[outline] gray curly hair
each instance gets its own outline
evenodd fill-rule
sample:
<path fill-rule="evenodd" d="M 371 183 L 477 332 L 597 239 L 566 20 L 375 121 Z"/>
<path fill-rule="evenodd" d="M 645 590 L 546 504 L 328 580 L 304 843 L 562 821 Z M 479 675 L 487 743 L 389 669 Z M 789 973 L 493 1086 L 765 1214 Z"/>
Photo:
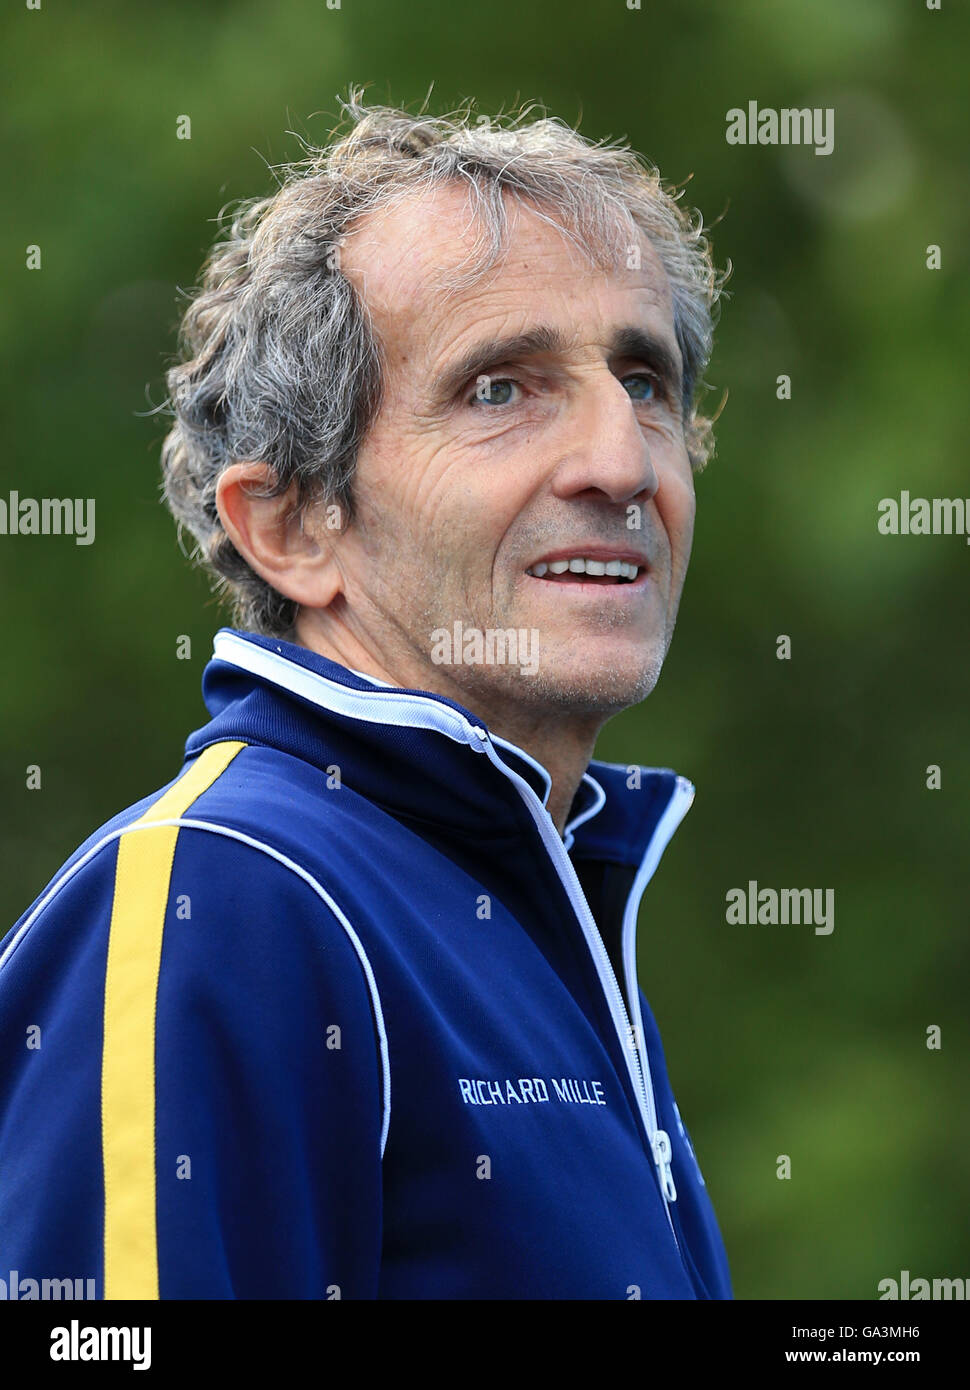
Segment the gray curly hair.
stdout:
<path fill-rule="evenodd" d="M 715 270 L 701 215 L 683 210 L 654 167 L 620 142 L 591 142 L 556 118 L 528 119 L 536 104 L 499 117 L 473 116 L 473 102 L 443 117 L 362 103 L 363 88 L 352 86 L 342 106 L 351 128 L 323 148 L 304 144 L 305 159 L 283 167 L 280 188 L 269 198 L 243 200 L 220 213 L 218 235 L 181 323 L 177 362 L 166 373 L 168 397 L 162 408 L 175 419 L 162 445 L 163 493 L 171 512 L 197 541 L 192 557 L 208 567 L 222 596 L 231 598 L 235 625 L 270 636 L 292 636 L 298 606 L 254 573 L 221 526 L 216 504 L 216 487 L 222 470 L 236 460 L 261 460 L 270 466 L 274 480 L 263 495 L 280 495 L 293 487 L 298 511 L 314 500 L 337 505 L 348 519 L 353 515 L 352 481 L 358 449 L 382 401 L 383 353 L 364 302 L 340 268 L 340 242 L 364 216 L 385 211 L 409 195 L 464 181 L 479 230 L 467 270 L 459 268 L 440 284 L 445 295 L 472 285 L 495 265 L 509 242 L 504 192 L 514 196 L 566 233 L 595 265 L 614 269 L 645 233 L 663 263 L 672 292 L 674 327 L 684 363 L 682 417 L 691 465 L 699 470 L 713 453 L 713 421 L 698 413 L 697 400 L 711 352 L 722 278 Z"/>

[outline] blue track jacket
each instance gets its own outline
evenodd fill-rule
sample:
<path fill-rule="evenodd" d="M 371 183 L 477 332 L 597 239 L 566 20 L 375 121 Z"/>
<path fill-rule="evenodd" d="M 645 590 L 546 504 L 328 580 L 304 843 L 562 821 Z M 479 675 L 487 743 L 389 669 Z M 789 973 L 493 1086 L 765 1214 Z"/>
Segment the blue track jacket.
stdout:
<path fill-rule="evenodd" d="M 113 1299 L 731 1299 L 728 1264 L 709 1197 L 669 1083 L 658 1029 L 637 983 L 635 935 L 639 899 L 695 790 L 673 771 L 589 765 L 562 839 L 544 806 L 550 784 L 544 768 L 444 697 L 384 686 L 290 643 L 221 629 L 202 686 L 211 720 L 187 740 L 185 765 L 172 782 L 110 820 L 80 847 L 0 946 L 0 1296 L 53 1297 L 44 1281 L 85 1280 L 80 1296 Z"/>

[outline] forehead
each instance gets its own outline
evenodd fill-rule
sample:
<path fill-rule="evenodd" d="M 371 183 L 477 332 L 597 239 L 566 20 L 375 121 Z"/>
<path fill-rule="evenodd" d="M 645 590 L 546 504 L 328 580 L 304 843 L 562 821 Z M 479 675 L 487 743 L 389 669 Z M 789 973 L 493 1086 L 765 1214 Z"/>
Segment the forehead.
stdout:
<path fill-rule="evenodd" d="M 668 337 L 676 353 L 670 284 L 658 254 L 644 234 L 638 233 L 639 262 L 630 268 L 625 254 L 611 271 L 595 267 L 563 231 L 517 199 L 506 196 L 509 226 L 508 249 L 482 280 L 456 293 L 444 294 L 441 281 L 448 272 L 469 269 L 481 231 L 463 186 L 448 185 L 428 194 L 409 194 L 387 212 L 370 214 L 346 239 L 340 267 L 357 286 L 369 308 L 392 366 L 407 363 L 429 365 L 484 331 L 510 336 L 530 328 L 539 320 L 559 328 L 581 348 L 602 334 L 605 340 L 613 326 L 634 323 Z"/>

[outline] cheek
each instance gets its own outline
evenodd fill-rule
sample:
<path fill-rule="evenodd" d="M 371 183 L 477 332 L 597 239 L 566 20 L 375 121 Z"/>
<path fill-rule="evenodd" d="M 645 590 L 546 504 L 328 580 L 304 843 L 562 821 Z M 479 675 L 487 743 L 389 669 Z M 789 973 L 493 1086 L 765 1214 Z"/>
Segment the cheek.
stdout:
<path fill-rule="evenodd" d="M 675 552 L 689 546 L 692 537 L 696 508 L 696 501 L 690 465 L 685 463 L 685 468 L 666 474 L 655 497 L 655 501 L 665 529 Z"/>
<path fill-rule="evenodd" d="M 423 479 L 422 485 L 410 491 L 407 502 L 410 511 L 409 524 L 424 549 L 426 564 L 466 576 L 470 584 L 489 575 L 507 537 L 526 507 L 530 496 L 522 463 L 490 466 L 487 460 L 451 455 L 446 469 Z"/>
<path fill-rule="evenodd" d="M 435 459 L 419 449 L 403 432 L 395 441 L 383 430 L 379 439 L 372 439 L 369 448 L 359 458 L 354 482 L 355 518 L 363 548 L 371 558 L 381 558 L 384 564 L 393 564 L 395 559 L 427 547 L 440 507 L 440 470 Z"/>
<path fill-rule="evenodd" d="M 493 584 L 495 558 L 533 493 L 535 484 L 522 464 L 523 447 L 513 453 L 470 445 L 455 437 L 441 438 L 402 427 L 396 430 L 388 419 L 379 432 L 375 431 L 358 464 L 356 512 L 360 522 L 360 540 L 369 561 L 381 565 L 386 578 L 395 573 L 400 581 L 402 568 L 450 589 L 474 590 Z"/>

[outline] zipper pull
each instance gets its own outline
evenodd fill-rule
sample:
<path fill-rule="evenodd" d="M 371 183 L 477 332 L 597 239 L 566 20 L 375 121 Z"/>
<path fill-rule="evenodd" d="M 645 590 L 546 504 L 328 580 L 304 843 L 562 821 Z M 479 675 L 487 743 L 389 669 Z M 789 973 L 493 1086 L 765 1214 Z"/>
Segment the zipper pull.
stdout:
<path fill-rule="evenodd" d="M 676 1201 L 677 1195 L 671 1169 L 672 1151 L 669 1136 L 666 1131 L 659 1129 L 654 1133 L 651 1143 L 654 1160 L 658 1170 L 662 1189 L 668 1201 Z"/>

